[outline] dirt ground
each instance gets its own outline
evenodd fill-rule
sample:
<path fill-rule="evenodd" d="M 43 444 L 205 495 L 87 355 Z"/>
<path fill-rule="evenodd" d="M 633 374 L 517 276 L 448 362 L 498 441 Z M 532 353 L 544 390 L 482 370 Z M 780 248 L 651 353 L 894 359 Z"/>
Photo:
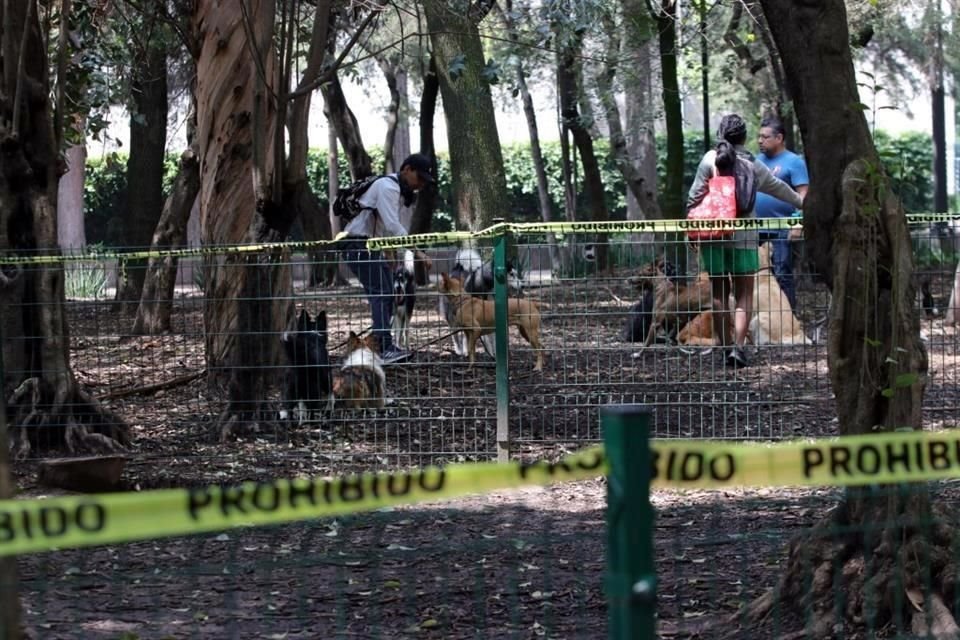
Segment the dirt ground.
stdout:
<path fill-rule="evenodd" d="M 605 484 L 601 479 L 328 520 L 23 557 L 19 562 L 26 624 L 36 638 L 603 638 L 607 630 Z M 123 480 L 126 490 L 193 486 L 305 475 L 316 476 L 490 458 L 497 442 L 493 361 L 485 357 L 470 371 L 440 338 L 447 330 L 430 299 L 416 315 L 413 341 L 422 347 L 413 362 L 390 368 L 388 386 L 394 403 L 381 412 L 338 412 L 331 421 L 300 426 L 280 425 L 223 445 L 216 438 L 220 399 L 205 375 L 148 394 L 129 391 L 204 373 L 200 298 L 180 297 L 173 335 L 135 338 L 124 335 L 129 319 L 119 316 L 108 302 L 71 305 L 73 359 L 79 379 L 129 421 L 135 441 Z M 654 408 L 654 437 L 778 439 L 836 433 L 824 345 L 756 348 L 753 367 L 735 372 L 723 367 L 720 353 L 660 346 L 641 351 L 618 338 L 631 294 L 620 275 L 605 280 L 552 285 L 529 292 L 543 306 L 547 367 L 542 374 L 531 373 L 533 356 L 519 337 L 511 337 L 511 447 L 516 458 L 554 457 L 599 439 L 598 408 L 607 403 L 645 403 Z M 657 510 L 655 540 L 658 581 L 659 638 L 777 638 L 802 628 L 803 619 L 778 611 L 760 629 L 741 629 L 728 617 L 777 581 L 787 540 L 822 517 L 836 500 L 836 491 L 771 490 L 746 492 L 657 493 L 651 498 Z M 932 367 L 924 416 L 932 427 L 949 423 L 957 411 L 957 332 L 938 321 L 925 322 Z M 331 317 L 331 354 L 336 359 L 347 331 L 365 326 L 366 304 L 351 291 L 297 291 L 310 311 L 325 307 Z M 36 460 L 16 464 L 15 475 L 24 496 L 51 493 L 35 484 Z M 824 304 L 817 291 L 801 291 L 806 301 L 801 317 L 810 322 L 822 315 Z"/>

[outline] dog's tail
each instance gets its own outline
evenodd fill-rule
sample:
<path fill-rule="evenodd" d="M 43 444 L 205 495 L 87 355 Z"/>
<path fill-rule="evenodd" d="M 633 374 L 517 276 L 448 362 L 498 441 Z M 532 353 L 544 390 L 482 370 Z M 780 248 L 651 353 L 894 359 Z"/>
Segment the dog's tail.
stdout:
<path fill-rule="evenodd" d="M 406 272 L 411 275 L 415 273 L 415 255 L 413 250 L 407 249 L 404 253 L 404 260 L 403 265 Z"/>

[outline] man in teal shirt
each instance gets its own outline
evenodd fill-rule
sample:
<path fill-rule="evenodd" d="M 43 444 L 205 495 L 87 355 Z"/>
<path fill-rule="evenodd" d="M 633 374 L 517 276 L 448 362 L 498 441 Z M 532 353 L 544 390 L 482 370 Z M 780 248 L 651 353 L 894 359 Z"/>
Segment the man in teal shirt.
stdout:
<path fill-rule="evenodd" d="M 807 168 L 802 157 L 786 149 L 784 141 L 784 127 L 782 121 L 772 116 L 762 120 L 758 141 L 760 152 L 756 159 L 767 166 L 772 174 L 792 187 L 802 198 L 806 196 L 809 183 Z M 760 242 L 772 242 L 771 266 L 778 283 L 794 309 L 796 308 L 796 289 L 794 280 L 789 230 L 766 230 L 760 232 Z M 763 193 L 758 193 L 755 208 L 757 218 L 783 218 L 792 216 L 795 208 L 788 203 Z"/>

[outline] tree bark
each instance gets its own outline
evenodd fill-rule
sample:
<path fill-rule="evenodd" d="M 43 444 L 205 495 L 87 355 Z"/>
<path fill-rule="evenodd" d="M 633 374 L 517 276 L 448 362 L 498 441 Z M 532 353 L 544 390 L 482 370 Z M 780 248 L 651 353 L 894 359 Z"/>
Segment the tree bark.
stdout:
<path fill-rule="evenodd" d="M 82 390 L 71 368 L 69 354 L 69 336 L 65 306 L 63 263 L 33 265 L 23 270 L 7 266 L 0 270 L 0 307 L 4 332 L 4 388 L 12 449 L 18 457 L 25 457 L 35 447 L 62 447 L 71 452 L 114 451 L 130 443 L 127 426 Z M 47 50 L 48 37 L 42 31 L 35 1 L 1 4 L 0 18 L 4 54 L 0 64 L 0 165 L 0 249 L 7 254 L 58 256 L 57 192 L 61 168 L 58 154 L 60 134 L 53 125 Z M 67 10 L 59 19 L 70 18 Z"/>
<path fill-rule="evenodd" d="M 156 33 L 144 45 L 143 59 L 134 64 L 134 76 L 131 87 L 134 109 L 130 117 L 130 153 L 127 165 L 129 203 L 123 225 L 123 244 L 138 251 L 148 246 L 164 207 L 162 188 L 163 182 L 168 110 L 167 81 L 167 57 L 166 46 L 159 26 L 153 25 L 148 28 Z M 120 268 L 116 298 L 124 302 L 123 309 L 140 299 L 146 272 L 147 260 L 123 260 Z M 155 10 L 143 18 L 145 22 L 158 21 Z"/>
<path fill-rule="evenodd" d="M 185 247 L 187 238 L 187 223 L 200 187 L 199 166 L 196 154 L 188 150 L 181 156 L 180 165 L 171 193 L 166 202 L 151 243 L 151 251 Z M 133 335 L 157 335 L 171 331 L 171 312 L 179 261 L 176 256 L 150 257 L 147 268 L 140 301 L 132 331 Z"/>
<path fill-rule="evenodd" d="M 440 2 L 427 2 L 423 6 L 431 36 L 448 135 L 453 201 L 459 226 L 470 231 L 476 231 L 489 226 L 494 218 L 507 217 L 509 211 L 502 154 L 489 82 L 482 76 L 485 58 L 477 24 L 471 17 L 458 14 Z"/>
<path fill-rule="evenodd" d="M 67 250 L 79 250 L 86 246 L 86 241 L 84 221 L 84 193 L 85 165 L 87 152 L 84 144 L 70 146 L 65 153 L 68 170 L 60 179 L 58 187 L 58 241 L 61 248 Z"/>
<path fill-rule="evenodd" d="M 675 0 L 659 0 L 660 4 L 654 8 L 654 18 L 657 24 L 662 87 L 663 106 L 667 137 L 665 166 L 666 170 L 662 199 L 664 217 L 668 219 L 680 219 L 685 217 L 685 195 L 683 191 L 684 167 L 684 157 L 682 103 L 678 77 L 677 53 L 678 47 L 676 31 L 677 9 Z"/>
<path fill-rule="evenodd" d="M 832 291 L 828 361 L 841 435 L 863 434 L 905 427 L 921 429 L 921 408 L 927 372 L 927 360 L 914 307 L 912 250 L 904 210 L 891 191 L 860 106 L 847 29 L 847 18 L 843 0 L 763 0 L 763 9 L 781 55 L 807 153 L 812 185 L 804 205 L 804 232 L 812 262 Z M 923 484 L 906 491 L 851 490 L 825 522 L 793 543 L 779 593 L 780 602 L 811 614 L 819 621 L 811 635 L 815 638 L 831 638 L 836 620 L 835 589 L 856 590 L 842 613 L 851 621 L 867 621 L 874 629 L 899 616 L 892 605 L 899 600 L 884 595 L 913 584 L 932 585 L 935 591 L 953 587 L 956 573 L 938 564 L 919 566 L 915 559 L 951 554 L 957 541 L 938 526 L 919 525 L 939 516 Z M 825 577 L 809 587 L 810 570 Z M 870 572 L 850 571 L 867 559 Z M 866 527 L 862 535 L 847 535 L 852 527 Z M 771 595 L 758 611 L 770 605 Z"/>
<path fill-rule="evenodd" d="M 617 25 L 612 15 L 606 14 L 604 26 L 607 44 L 605 62 L 595 78 L 599 97 L 608 126 L 610 151 L 630 193 L 637 202 L 645 218 L 656 219 L 660 217 L 659 207 L 656 201 L 657 193 L 655 166 L 652 181 L 649 174 L 642 172 L 641 167 L 631 156 L 627 138 L 624 129 L 614 87 L 614 79 L 618 72 L 617 64 L 620 59 L 635 61 L 642 57 L 645 41 L 638 42 L 634 40 L 628 48 L 622 48 Z M 631 75 L 636 72 L 629 69 L 623 75 Z M 629 17 L 624 27 L 625 31 L 630 24 Z M 637 37 L 638 33 L 631 33 L 632 39 Z"/>
<path fill-rule="evenodd" d="M 603 182 L 591 135 L 582 123 L 578 107 L 579 86 L 580 76 L 577 62 L 580 52 L 579 46 L 566 48 L 558 52 L 558 89 L 563 126 L 571 133 L 583 167 L 583 178 L 589 202 L 590 221 L 603 221 L 608 219 Z M 592 239 L 595 247 L 597 270 L 605 270 L 609 267 L 607 238 L 601 236 L 596 236 Z"/>
<path fill-rule="evenodd" d="M 272 96 L 284 86 L 278 81 L 276 53 L 272 45 L 274 6 L 270 0 L 253 0 L 245 6 L 250 17 L 249 30 L 255 42 L 247 42 L 240 3 L 223 5 L 215 0 L 198 0 L 192 22 L 201 48 L 197 66 L 198 132 L 201 184 L 200 195 L 203 242 L 207 247 L 285 240 L 293 221 L 294 206 L 284 198 L 283 189 L 277 186 L 277 130 L 283 123 Z M 291 290 L 290 270 L 282 255 L 266 252 L 258 253 L 206 255 L 204 261 L 204 312 L 208 381 L 214 392 L 226 388 L 227 404 L 219 420 L 221 438 L 228 439 L 274 419 L 267 404 L 271 368 L 281 363 L 277 336 L 286 326 Z"/>

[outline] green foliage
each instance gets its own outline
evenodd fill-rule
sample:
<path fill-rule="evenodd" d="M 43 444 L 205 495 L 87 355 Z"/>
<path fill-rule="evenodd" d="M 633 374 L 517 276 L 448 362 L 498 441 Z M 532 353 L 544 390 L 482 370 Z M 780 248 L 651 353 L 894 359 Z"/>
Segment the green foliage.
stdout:
<path fill-rule="evenodd" d="M 121 246 L 120 223 L 126 215 L 127 197 L 126 155 L 110 154 L 101 159 L 87 160 L 84 190 L 84 224 L 86 237 L 89 243 L 101 243 L 106 246 L 113 247 Z"/>
<path fill-rule="evenodd" d="M 85 229 L 88 240 L 115 247 L 123 244 L 120 232 L 126 209 L 126 155 L 112 154 L 101 160 L 88 160 L 85 190 Z M 910 133 L 895 137 L 878 131 L 876 142 L 887 172 L 891 176 L 894 190 L 903 198 L 905 209 L 912 212 L 929 211 L 932 201 L 932 142 L 927 134 Z M 540 220 L 537 182 L 528 144 L 515 143 L 503 146 L 504 168 L 510 206 L 504 217 L 514 222 L 535 222 Z M 612 220 L 623 220 L 626 215 L 626 195 L 624 182 L 604 140 L 597 140 L 594 145 L 601 164 L 601 175 L 605 186 L 606 204 Z M 453 230 L 455 222 L 448 157 L 442 152 L 438 157 L 438 197 L 433 230 L 439 232 Z M 560 142 L 542 143 L 542 149 L 555 220 L 565 220 Z M 323 208 L 328 207 L 327 156 L 324 151 L 312 150 L 307 159 L 307 177 Z M 684 138 L 684 195 L 688 191 L 703 152 L 702 132 L 687 132 Z M 575 174 L 578 182 L 577 219 L 582 220 L 589 218 L 590 201 L 582 186 L 582 168 L 578 166 Z M 168 194 L 177 170 L 179 159 L 175 153 L 166 158 L 164 192 Z M 665 136 L 657 136 L 658 182 L 662 190 L 664 181 Z M 340 155 L 338 176 L 342 187 L 351 181 L 346 159 Z M 384 165 L 382 148 L 374 148 L 370 151 L 376 171 Z"/>
<path fill-rule="evenodd" d="M 932 206 L 932 181 L 933 145 L 931 136 L 925 133 L 906 133 L 894 138 L 882 131 L 877 131 L 874 136 L 875 143 L 887 174 L 890 176 L 893 190 L 902 200 L 905 210 L 909 212 L 930 211 Z"/>

